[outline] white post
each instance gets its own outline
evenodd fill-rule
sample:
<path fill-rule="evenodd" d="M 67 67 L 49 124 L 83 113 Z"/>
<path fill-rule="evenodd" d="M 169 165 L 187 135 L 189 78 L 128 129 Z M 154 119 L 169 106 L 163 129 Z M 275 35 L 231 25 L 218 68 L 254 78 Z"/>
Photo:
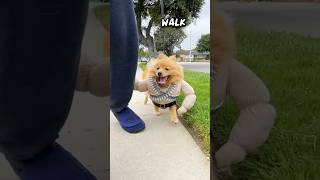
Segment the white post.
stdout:
<path fill-rule="evenodd" d="M 188 32 L 190 32 L 189 36 L 190 38 L 190 42 L 189 46 L 190 46 L 189 56 L 190 62 L 192 61 L 191 56 L 191 50 L 192 52 L 191 45 L 191 31 Z"/>

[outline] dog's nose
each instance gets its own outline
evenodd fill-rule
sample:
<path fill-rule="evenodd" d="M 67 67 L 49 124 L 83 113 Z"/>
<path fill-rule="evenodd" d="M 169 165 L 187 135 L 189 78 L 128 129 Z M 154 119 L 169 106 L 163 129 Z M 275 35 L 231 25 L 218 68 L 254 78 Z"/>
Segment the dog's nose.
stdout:
<path fill-rule="evenodd" d="M 157 73 L 159 77 L 160 76 L 163 74 L 160 72 Z"/>

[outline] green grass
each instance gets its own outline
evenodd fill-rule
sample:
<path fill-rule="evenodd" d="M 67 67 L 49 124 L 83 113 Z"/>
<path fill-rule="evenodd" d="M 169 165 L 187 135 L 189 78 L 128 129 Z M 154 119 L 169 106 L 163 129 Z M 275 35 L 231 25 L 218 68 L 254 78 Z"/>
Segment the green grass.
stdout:
<path fill-rule="evenodd" d="M 146 68 L 146 63 L 139 63 L 139 67 L 143 70 L 147 69 Z"/>
<path fill-rule="evenodd" d="M 320 135 L 320 60 L 320 39 L 307 38 L 299 35 L 277 32 L 259 31 L 254 29 L 243 27 L 237 27 L 237 59 L 246 65 L 256 73 L 265 82 L 271 93 L 272 98 L 272 102 L 277 110 L 278 116 L 268 141 L 260 149 L 258 154 L 239 164 L 232 167 L 234 171 L 235 179 L 252 180 L 312 180 L 319 179 L 320 175 L 320 147 L 318 143 Z M 229 133 L 238 114 L 233 101 L 227 99 L 227 103 L 214 115 L 215 129 L 215 139 L 219 146 L 227 140 Z"/>
<path fill-rule="evenodd" d="M 195 72 L 188 70 L 184 70 L 185 80 L 194 88 L 197 98 L 196 102 L 192 109 L 185 114 L 182 119 L 180 118 L 190 132 L 196 139 L 198 143 L 206 154 L 209 154 L 210 150 L 210 77 L 208 73 Z M 178 105 L 182 103 L 184 97 L 182 94 L 178 99 Z M 145 63 L 140 63 L 140 68 L 145 70 L 146 65 Z"/>
<path fill-rule="evenodd" d="M 109 30 L 110 15 L 109 10 L 109 5 L 102 5 L 95 7 L 95 14 L 98 19 L 102 24 L 106 30 Z"/>
<path fill-rule="evenodd" d="M 210 150 L 210 75 L 207 73 L 196 72 L 187 70 L 184 70 L 185 81 L 186 81 L 194 88 L 197 98 L 196 102 L 192 109 L 187 112 L 183 117 L 183 122 L 190 131 L 191 129 L 191 133 L 194 134 L 199 141 L 200 145 L 206 154 L 209 154 Z M 178 97 L 178 104 L 182 104 L 181 103 L 184 97 L 183 95 Z"/>

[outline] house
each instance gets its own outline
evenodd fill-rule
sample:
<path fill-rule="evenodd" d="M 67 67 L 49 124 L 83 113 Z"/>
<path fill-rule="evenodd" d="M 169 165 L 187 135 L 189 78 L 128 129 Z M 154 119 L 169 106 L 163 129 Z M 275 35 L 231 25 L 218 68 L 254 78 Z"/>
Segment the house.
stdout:
<path fill-rule="evenodd" d="M 177 51 L 176 52 L 177 57 L 178 61 L 189 62 L 194 61 L 198 61 L 209 60 L 210 58 L 210 52 L 205 52 L 201 53 L 195 50 L 196 49 L 190 50 L 185 50 L 181 49 Z"/>
<path fill-rule="evenodd" d="M 201 60 L 209 60 L 210 58 L 210 52 L 199 52 L 195 50 L 192 50 L 191 53 L 191 57 L 192 57 L 194 61 Z"/>
<path fill-rule="evenodd" d="M 181 49 L 175 52 L 175 53 L 177 57 L 177 60 L 183 62 L 189 61 L 191 60 L 190 55 L 190 50 L 185 50 Z"/>

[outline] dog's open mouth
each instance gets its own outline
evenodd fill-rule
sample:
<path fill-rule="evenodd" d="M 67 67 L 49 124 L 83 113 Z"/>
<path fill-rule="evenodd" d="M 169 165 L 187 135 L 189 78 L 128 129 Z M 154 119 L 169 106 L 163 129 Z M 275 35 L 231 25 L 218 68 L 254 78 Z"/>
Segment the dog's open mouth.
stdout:
<path fill-rule="evenodd" d="M 164 85 L 167 83 L 168 77 L 168 76 L 159 77 L 158 75 L 157 80 L 157 82 L 158 84 L 163 86 Z"/>

